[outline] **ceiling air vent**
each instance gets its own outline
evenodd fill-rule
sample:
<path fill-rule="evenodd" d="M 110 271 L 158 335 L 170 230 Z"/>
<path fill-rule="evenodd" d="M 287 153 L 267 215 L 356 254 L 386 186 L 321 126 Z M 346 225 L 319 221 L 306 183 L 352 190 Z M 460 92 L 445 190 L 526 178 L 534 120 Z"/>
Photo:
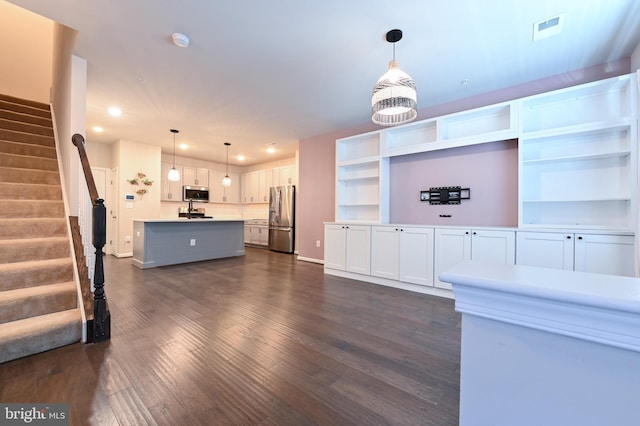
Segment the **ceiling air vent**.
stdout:
<path fill-rule="evenodd" d="M 533 26 L 533 42 L 556 35 L 562 31 L 564 20 L 564 14 L 560 14 L 541 21 L 535 22 Z"/>

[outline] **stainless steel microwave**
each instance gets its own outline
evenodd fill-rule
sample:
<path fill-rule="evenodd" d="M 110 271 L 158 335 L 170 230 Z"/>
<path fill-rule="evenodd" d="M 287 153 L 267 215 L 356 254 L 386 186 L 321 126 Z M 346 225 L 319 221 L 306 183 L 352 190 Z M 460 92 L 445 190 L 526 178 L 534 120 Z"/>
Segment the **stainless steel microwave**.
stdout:
<path fill-rule="evenodd" d="M 206 187 L 201 187 L 185 185 L 183 186 L 182 197 L 182 201 L 203 202 L 209 202 L 209 189 Z"/>

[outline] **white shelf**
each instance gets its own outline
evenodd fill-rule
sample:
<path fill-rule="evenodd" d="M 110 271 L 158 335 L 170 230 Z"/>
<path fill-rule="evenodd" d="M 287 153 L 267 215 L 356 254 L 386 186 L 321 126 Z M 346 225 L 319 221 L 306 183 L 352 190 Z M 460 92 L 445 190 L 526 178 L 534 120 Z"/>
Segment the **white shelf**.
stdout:
<path fill-rule="evenodd" d="M 516 136 L 514 113 L 515 106 L 512 102 L 508 102 L 445 116 L 438 118 L 439 128 L 439 134 L 438 139 L 443 141 L 448 140 L 468 138 L 474 139 L 480 139 L 484 136 L 499 133 L 513 131 L 512 137 Z"/>
<path fill-rule="evenodd" d="M 579 155 L 560 157 L 552 157 L 534 160 L 525 160 L 522 162 L 524 166 L 531 165 L 541 165 L 549 163 L 560 162 L 576 161 L 585 160 L 591 160 L 611 158 L 616 158 L 629 156 L 632 153 L 628 150 L 624 151 L 620 151 L 592 154 Z"/>
<path fill-rule="evenodd" d="M 368 158 L 376 158 L 380 153 L 380 139 L 379 132 L 371 132 L 357 136 L 336 140 L 336 159 L 337 163 L 369 161 Z"/>
<path fill-rule="evenodd" d="M 629 75 L 618 77 L 529 97 L 521 100 L 521 131 L 523 135 L 532 132 L 564 128 L 572 126 L 605 121 L 612 121 L 633 117 L 632 95 L 632 81 Z"/>

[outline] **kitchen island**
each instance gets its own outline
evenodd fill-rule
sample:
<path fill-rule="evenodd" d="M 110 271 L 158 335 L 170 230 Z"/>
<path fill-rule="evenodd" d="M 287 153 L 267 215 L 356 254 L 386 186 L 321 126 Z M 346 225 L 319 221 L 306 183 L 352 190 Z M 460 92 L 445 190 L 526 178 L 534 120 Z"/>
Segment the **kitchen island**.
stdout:
<path fill-rule="evenodd" d="M 133 225 L 133 265 L 142 269 L 207 260 L 244 255 L 244 221 L 240 219 L 215 219 L 199 218 L 193 219 L 179 218 L 177 219 L 156 219 L 134 220 Z"/>

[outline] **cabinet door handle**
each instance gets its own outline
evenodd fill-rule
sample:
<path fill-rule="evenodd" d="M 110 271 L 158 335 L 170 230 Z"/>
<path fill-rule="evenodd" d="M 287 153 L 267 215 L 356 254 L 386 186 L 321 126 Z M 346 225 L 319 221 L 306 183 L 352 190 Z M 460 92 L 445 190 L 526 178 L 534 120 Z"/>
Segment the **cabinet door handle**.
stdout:
<path fill-rule="evenodd" d="M 467 231 L 465 231 L 465 235 L 469 235 L 469 232 Z"/>
<path fill-rule="evenodd" d="M 579 236 L 578 239 L 581 240 L 584 238 L 581 236 Z"/>
<path fill-rule="evenodd" d="M 400 231 L 403 232 L 405 230 L 401 228 Z"/>
<path fill-rule="evenodd" d="M 566 239 L 571 239 L 571 237 L 572 236 L 568 235 L 567 234 Z"/>
<path fill-rule="evenodd" d="M 398 231 L 400 229 L 396 228 L 395 227 L 395 231 Z"/>
<path fill-rule="evenodd" d="M 473 235 L 477 235 L 477 231 L 476 233 L 474 230 Z"/>

